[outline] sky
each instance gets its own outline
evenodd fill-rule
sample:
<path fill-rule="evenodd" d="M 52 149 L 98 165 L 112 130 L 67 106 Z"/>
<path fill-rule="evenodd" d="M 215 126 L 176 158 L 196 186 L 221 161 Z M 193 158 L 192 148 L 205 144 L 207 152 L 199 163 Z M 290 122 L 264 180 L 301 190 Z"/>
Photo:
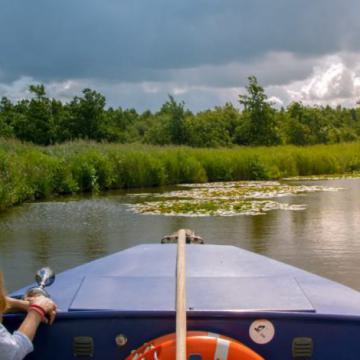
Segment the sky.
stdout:
<path fill-rule="evenodd" d="M 255 75 L 272 102 L 278 106 L 286 106 L 293 101 L 300 101 L 308 105 L 354 106 L 360 98 L 360 1 L 356 0 L 184 0 L 179 1 L 167 0 L 0 0 L 0 95 L 15 100 L 29 96 L 28 84 L 44 83 L 49 96 L 68 101 L 88 86 L 106 95 L 108 106 L 157 111 L 171 94 L 194 112 L 231 102 L 237 104 L 238 94 L 244 94 L 248 76 Z"/>

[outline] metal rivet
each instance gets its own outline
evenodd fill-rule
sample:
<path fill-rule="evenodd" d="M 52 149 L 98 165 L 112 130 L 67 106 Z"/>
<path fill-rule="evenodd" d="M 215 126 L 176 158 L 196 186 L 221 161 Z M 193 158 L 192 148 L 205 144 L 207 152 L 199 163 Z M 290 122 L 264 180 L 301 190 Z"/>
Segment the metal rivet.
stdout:
<path fill-rule="evenodd" d="M 126 345 L 127 341 L 127 337 L 125 335 L 121 334 L 120 334 L 115 337 L 115 341 L 117 345 L 117 346 L 122 347 Z"/>

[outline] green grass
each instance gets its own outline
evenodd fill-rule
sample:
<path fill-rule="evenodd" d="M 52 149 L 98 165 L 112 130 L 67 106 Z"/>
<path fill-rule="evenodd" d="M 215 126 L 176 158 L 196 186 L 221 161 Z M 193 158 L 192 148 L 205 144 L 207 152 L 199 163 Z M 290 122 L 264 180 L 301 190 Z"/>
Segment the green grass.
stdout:
<path fill-rule="evenodd" d="M 279 179 L 284 177 L 350 173 L 360 171 L 360 143 L 349 143 L 330 145 L 320 145 L 304 147 L 289 146 L 267 147 L 239 147 L 228 149 L 200 149 L 174 146 L 162 147 L 138 145 L 103 144 L 82 141 L 47 147 L 41 147 L 10 140 L 0 140 L 0 210 L 30 200 L 45 198 L 51 195 L 101 191 L 109 189 L 144 187 L 152 187 L 172 184 L 214 181 Z"/>

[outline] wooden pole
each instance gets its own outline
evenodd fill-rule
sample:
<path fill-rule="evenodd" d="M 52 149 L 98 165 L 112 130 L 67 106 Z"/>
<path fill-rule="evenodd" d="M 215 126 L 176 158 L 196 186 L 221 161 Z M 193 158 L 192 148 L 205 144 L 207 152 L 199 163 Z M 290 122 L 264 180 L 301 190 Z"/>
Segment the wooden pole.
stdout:
<path fill-rule="evenodd" d="M 185 266 L 186 244 L 186 233 L 184 229 L 180 229 L 178 232 L 177 259 L 176 282 L 177 280 L 176 287 L 176 360 L 186 360 L 186 337 L 187 333 L 186 314 L 186 270 Z"/>

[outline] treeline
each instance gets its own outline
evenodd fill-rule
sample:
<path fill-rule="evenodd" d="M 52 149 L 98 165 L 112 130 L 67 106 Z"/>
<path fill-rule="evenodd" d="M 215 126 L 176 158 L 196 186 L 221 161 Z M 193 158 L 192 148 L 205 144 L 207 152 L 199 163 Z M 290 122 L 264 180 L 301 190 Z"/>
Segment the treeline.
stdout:
<path fill-rule="evenodd" d="M 0 102 L 0 137 L 17 139 L 42 145 L 56 144 L 79 139 L 95 140 L 99 142 L 140 143 L 158 145 L 185 145 L 193 147 L 226 147 L 236 145 L 269 145 L 292 144 L 298 145 L 327 144 L 360 140 L 360 108 L 326 107 L 310 107 L 298 102 L 291 103 L 287 108 L 275 109 L 268 100 L 263 88 L 259 85 L 255 77 L 249 77 L 247 93 L 239 96 L 240 110 L 229 103 L 223 106 L 193 114 L 186 108 L 184 102 L 178 102 L 171 96 L 158 112 L 145 111 L 139 114 L 135 109 L 107 108 L 105 96 L 91 89 L 84 89 L 81 96 L 77 96 L 67 103 L 47 97 L 44 85 L 32 85 L 29 89 L 34 96 L 30 99 L 24 99 L 14 103 L 4 96 Z"/>

